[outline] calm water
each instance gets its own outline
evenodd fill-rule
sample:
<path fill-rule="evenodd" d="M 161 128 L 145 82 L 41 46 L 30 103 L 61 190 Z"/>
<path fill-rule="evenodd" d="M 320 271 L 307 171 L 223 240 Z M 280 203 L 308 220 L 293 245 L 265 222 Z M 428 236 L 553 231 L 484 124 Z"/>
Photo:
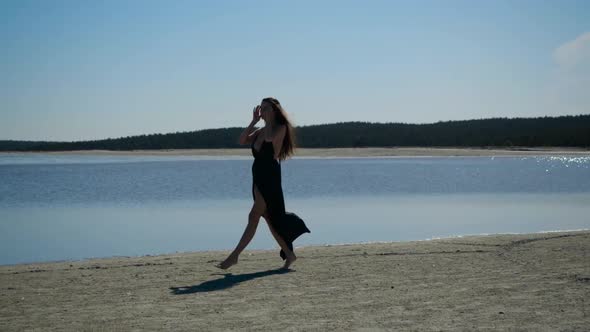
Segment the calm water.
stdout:
<path fill-rule="evenodd" d="M 232 249 L 239 239 L 247 221 L 247 215 L 252 203 L 251 157 L 97 156 L 2 154 L 0 158 L 0 264 L 100 257 L 119 255 L 126 256 L 215 249 Z M 313 233 L 301 236 L 295 245 L 381 241 L 417 240 L 470 234 L 517 233 L 590 228 L 590 157 L 460 157 L 438 158 L 340 158 L 326 159 L 296 158 L 282 164 L 283 182 L 287 210 L 295 212 L 305 220 Z M 249 249 L 279 248 L 262 220 Z"/>

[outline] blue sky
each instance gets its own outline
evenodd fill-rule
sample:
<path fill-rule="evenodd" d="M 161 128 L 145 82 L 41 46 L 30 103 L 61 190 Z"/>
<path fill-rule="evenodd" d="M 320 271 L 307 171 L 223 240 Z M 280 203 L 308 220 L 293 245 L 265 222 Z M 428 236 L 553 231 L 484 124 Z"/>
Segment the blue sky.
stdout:
<path fill-rule="evenodd" d="M 496 117 L 523 117 L 590 113 L 590 1 L 174 1 L 0 1 L 0 139 L 45 140 L 80 140 L 247 125 L 251 118 L 251 110 L 263 97 L 274 96 L 280 100 L 296 125 L 357 121 L 427 123 L 436 121 Z"/>

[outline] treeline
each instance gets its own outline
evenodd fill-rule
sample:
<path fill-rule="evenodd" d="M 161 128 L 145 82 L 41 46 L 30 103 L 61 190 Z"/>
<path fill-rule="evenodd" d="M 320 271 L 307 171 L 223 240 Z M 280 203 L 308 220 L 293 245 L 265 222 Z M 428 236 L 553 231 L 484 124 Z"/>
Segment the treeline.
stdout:
<path fill-rule="evenodd" d="M 538 147 L 558 146 L 563 147 L 581 147 L 590 148 L 590 115 L 529 118 L 502 118 L 456 121 L 448 121 L 426 124 L 349 122 L 296 127 L 297 143 L 298 147 L 321 148 L 344 147 L 387 147 L 394 146 L 457 147 L 508 147 L 515 146 Z M 0 151 L 44 151 L 89 150 L 97 149 L 106 150 L 171 149 L 228 148 L 241 148 L 237 141 L 244 128 L 233 127 L 185 132 L 131 136 L 113 139 L 68 142 L 0 141 Z"/>

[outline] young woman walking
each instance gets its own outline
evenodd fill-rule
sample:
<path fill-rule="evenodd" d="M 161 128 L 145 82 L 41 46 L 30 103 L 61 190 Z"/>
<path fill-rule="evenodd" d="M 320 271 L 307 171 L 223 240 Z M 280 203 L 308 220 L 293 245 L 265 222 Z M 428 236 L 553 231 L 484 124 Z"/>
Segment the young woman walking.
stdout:
<path fill-rule="evenodd" d="M 253 181 L 252 192 L 254 203 L 248 216 L 248 223 L 238 244 L 231 254 L 222 262 L 215 266 L 225 270 L 238 262 L 238 257 L 253 237 L 261 216 L 265 219 L 273 236 L 281 248 L 280 256 L 285 260 L 283 268 L 288 268 L 297 258 L 293 250 L 292 242 L 302 234 L 310 232 L 301 218 L 294 213 L 285 211 L 285 206 L 281 182 L 281 169 L 280 162 L 293 154 L 295 146 L 295 137 L 293 128 L 285 111 L 277 99 L 273 98 L 264 98 L 259 106 L 254 107 L 253 118 L 250 124 L 240 135 L 239 142 L 243 145 L 250 144 L 254 159 L 252 170 Z M 265 122 L 265 126 L 254 130 L 254 125 L 262 118 Z"/>

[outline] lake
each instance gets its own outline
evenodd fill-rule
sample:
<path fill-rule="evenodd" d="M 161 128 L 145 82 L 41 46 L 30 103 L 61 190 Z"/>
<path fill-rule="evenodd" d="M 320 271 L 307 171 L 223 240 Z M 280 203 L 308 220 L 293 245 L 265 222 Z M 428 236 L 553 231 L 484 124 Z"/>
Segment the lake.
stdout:
<path fill-rule="evenodd" d="M 6 153 L 0 155 L 0 264 L 84 259 L 93 257 L 130 256 L 204 250 L 233 249 L 243 232 L 252 203 L 251 157 L 152 156 L 65 155 Z M 368 158 L 295 158 L 282 163 L 283 187 L 287 211 L 295 212 L 305 220 L 312 233 L 303 235 L 294 246 L 386 241 L 421 240 L 474 234 L 523 233 L 590 228 L 590 157 L 554 157 L 452 157 Z M 262 219 L 258 231 L 247 249 L 264 249 L 279 248 Z"/>

